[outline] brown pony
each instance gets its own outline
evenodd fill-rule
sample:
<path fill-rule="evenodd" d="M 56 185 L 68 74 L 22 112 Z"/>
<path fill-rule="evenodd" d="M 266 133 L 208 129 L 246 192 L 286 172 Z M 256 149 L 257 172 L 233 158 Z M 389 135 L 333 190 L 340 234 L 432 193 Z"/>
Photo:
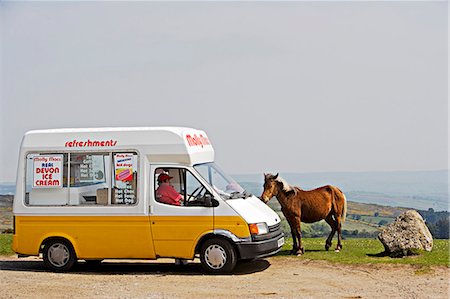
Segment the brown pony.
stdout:
<path fill-rule="evenodd" d="M 335 252 L 339 252 L 342 248 L 341 239 L 341 228 L 342 224 L 345 220 L 346 210 L 346 200 L 345 196 L 341 190 L 334 186 L 328 185 L 309 191 L 305 191 L 297 187 L 293 187 L 288 184 L 278 175 L 264 174 L 264 190 L 261 196 L 261 200 L 267 204 L 270 199 L 275 196 L 281 205 L 281 209 L 290 226 L 293 240 L 293 248 L 290 254 L 300 255 L 304 253 L 301 241 L 301 222 L 308 223 L 312 223 L 324 219 L 331 226 L 331 232 L 326 241 L 325 249 L 328 250 L 332 244 L 332 239 L 337 230 L 338 236 L 338 241 Z"/>

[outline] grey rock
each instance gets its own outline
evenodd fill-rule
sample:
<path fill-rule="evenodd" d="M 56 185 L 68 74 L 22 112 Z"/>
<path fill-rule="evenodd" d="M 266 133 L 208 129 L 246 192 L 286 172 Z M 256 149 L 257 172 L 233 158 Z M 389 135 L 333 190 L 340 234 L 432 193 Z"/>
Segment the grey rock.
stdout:
<path fill-rule="evenodd" d="M 384 246 L 386 253 L 392 256 L 403 256 L 415 254 L 419 251 L 423 250 L 427 251 L 431 251 L 433 246 L 433 238 L 421 215 L 416 210 L 408 210 L 397 217 L 394 222 L 385 227 L 378 236 L 378 238 Z"/>

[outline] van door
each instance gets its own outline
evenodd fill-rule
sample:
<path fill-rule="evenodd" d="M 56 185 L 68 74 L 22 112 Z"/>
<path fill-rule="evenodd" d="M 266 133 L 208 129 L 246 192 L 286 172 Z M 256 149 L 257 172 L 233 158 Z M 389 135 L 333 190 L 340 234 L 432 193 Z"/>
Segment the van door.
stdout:
<path fill-rule="evenodd" d="M 170 257 L 191 259 L 194 255 L 194 250 L 197 242 L 202 235 L 213 231 L 213 224 L 214 208 L 207 203 L 211 201 L 211 193 L 209 190 L 209 186 L 202 183 L 202 179 L 200 179 L 191 171 L 187 168 L 167 165 L 151 165 L 151 174 L 152 182 L 150 182 L 151 189 L 150 196 L 150 220 L 156 256 L 159 257 Z"/>

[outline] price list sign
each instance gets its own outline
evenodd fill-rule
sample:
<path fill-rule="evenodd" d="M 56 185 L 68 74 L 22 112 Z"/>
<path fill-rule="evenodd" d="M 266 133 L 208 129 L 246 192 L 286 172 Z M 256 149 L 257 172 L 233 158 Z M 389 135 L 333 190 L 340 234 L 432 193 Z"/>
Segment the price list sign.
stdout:
<path fill-rule="evenodd" d="M 133 182 L 135 166 L 134 165 L 134 159 L 133 154 L 129 153 L 119 153 L 114 155 L 115 177 L 117 187 L 114 192 L 114 199 L 115 203 L 131 204 L 135 203 L 135 186 L 131 183 Z"/>

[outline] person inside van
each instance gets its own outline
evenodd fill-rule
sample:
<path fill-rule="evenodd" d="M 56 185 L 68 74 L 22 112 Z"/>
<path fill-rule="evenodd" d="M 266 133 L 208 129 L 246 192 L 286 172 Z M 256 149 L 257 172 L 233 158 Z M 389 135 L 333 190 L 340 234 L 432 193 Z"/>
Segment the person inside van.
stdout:
<path fill-rule="evenodd" d="M 164 203 L 180 206 L 181 204 L 181 200 L 183 200 L 183 196 L 177 192 L 174 188 L 170 183 L 170 181 L 173 177 L 169 176 L 168 174 L 162 173 L 158 176 L 158 180 L 159 186 L 156 191 L 156 196 L 158 201 Z"/>

